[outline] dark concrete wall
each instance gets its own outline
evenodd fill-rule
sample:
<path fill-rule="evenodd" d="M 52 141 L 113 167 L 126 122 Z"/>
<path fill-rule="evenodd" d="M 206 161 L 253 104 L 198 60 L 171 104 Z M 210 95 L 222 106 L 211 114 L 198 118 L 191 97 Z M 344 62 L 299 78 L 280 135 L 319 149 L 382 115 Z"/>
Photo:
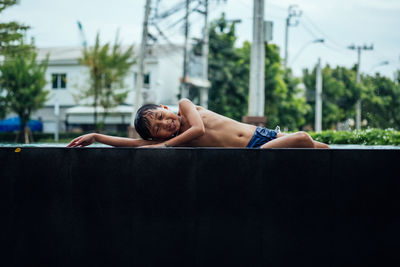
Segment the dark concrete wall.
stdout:
<path fill-rule="evenodd" d="M 71 149 L 55 148 L 24 148 L 18 153 L 12 148 L 0 148 L 0 266 L 283 266 L 400 266 L 400 150 L 342 150 L 275 149 L 271 150 L 241 149 L 150 149 L 108 148 Z"/>

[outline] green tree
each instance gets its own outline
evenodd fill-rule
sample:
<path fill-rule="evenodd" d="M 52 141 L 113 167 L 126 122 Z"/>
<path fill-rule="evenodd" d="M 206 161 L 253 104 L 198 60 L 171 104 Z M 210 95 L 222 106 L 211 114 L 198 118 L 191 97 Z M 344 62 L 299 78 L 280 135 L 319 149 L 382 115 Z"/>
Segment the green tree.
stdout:
<path fill-rule="evenodd" d="M 209 78 L 211 82 L 211 87 L 209 93 L 209 107 L 216 112 L 240 121 L 242 116 L 247 114 L 248 108 L 249 79 L 250 65 L 251 43 L 245 41 L 242 47 L 235 49 L 235 24 L 227 22 L 223 13 L 223 15 L 211 24 L 210 33 Z M 286 128 L 294 130 L 299 128 L 305 121 L 304 116 L 309 108 L 299 88 L 300 79 L 294 77 L 289 69 L 286 73 L 282 70 L 281 61 L 279 54 L 279 49 L 276 45 L 270 44 L 265 44 L 265 113 L 267 117 L 267 127 L 274 127 L 278 124 Z"/>
<path fill-rule="evenodd" d="M 14 21 L 9 22 L 0 22 L 0 55 L 9 54 L 13 54 L 18 53 L 25 50 L 29 50 L 32 46 L 28 44 L 23 44 L 20 42 L 23 38 L 24 34 L 29 27 L 29 26 L 24 25 Z M 18 0 L 0 0 L 0 13 L 7 8 L 12 6 L 16 4 Z"/>
<path fill-rule="evenodd" d="M 28 138 L 27 138 L 29 130 L 27 125 L 33 112 L 43 107 L 48 93 L 44 88 L 46 83 L 45 74 L 48 64 L 48 58 L 40 63 L 37 59 L 37 52 L 33 49 L 23 53 L 15 54 L 6 56 L 2 65 L 0 65 L 0 87 L 4 89 L 6 93 L 5 99 L 11 111 L 17 113 L 20 119 L 20 131 L 17 136 L 18 142 L 22 136 L 22 132 L 25 132 L 25 143 L 29 142 Z"/>
<path fill-rule="evenodd" d="M 118 40 L 118 33 L 114 43 L 112 46 L 108 43 L 101 45 L 99 34 L 97 34 L 94 47 L 83 49 L 83 55 L 80 61 L 82 64 L 89 67 L 90 79 L 90 86 L 83 93 L 84 98 L 93 98 L 94 116 L 94 123 L 97 130 L 101 129 L 109 112 L 110 108 L 117 106 L 125 101 L 128 93 L 128 90 L 124 88 L 124 79 L 128 73 L 131 67 L 135 62 L 133 58 L 133 45 L 124 50 Z M 98 116 L 97 109 L 99 106 L 103 107 L 104 111 L 101 123 L 98 123 Z"/>
<path fill-rule="evenodd" d="M 211 23 L 209 34 L 209 71 L 208 75 L 211 85 L 209 92 L 209 108 L 214 111 L 221 114 L 237 120 L 241 120 L 242 116 L 246 114 L 247 110 L 249 67 L 249 58 L 250 44 L 245 44 L 242 48 L 238 49 L 234 47 L 236 39 L 235 32 L 235 23 L 229 23 L 226 19 L 223 13 L 220 18 Z"/>
<path fill-rule="evenodd" d="M 23 35 L 29 27 L 18 23 L 14 21 L 10 22 L 0 22 L 0 55 L 5 55 L 16 54 L 16 53 L 31 49 L 33 47 L 30 45 L 25 45 L 22 41 Z M 7 104 L 5 96 L 4 88 L 0 88 L 0 118 L 4 118 L 7 113 Z M 7 8 L 12 6 L 16 4 L 16 0 L 0 0 L 0 13 Z"/>
<path fill-rule="evenodd" d="M 386 77 L 377 74 L 374 76 L 363 76 L 362 80 L 365 90 L 362 100 L 362 119 L 367 121 L 368 127 L 379 128 L 394 128 L 398 130 L 400 129 L 400 84 Z"/>
<path fill-rule="evenodd" d="M 281 114 L 279 110 L 281 104 L 284 100 L 287 93 L 287 88 L 283 78 L 283 71 L 280 62 L 279 50 L 277 46 L 273 44 L 269 44 L 265 46 L 265 57 L 266 55 L 265 64 L 265 113 L 267 117 L 267 127 L 271 128 L 275 126 L 280 123 L 279 115 Z"/>
<path fill-rule="evenodd" d="M 351 69 L 337 66 L 334 70 L 328 65 L 322 69 L 322 80 L 323 78 L 322 91 L 322 125 L 323 129 L 334 129 L 337 123 L 349 118 L 355 118 L 355 104 L 361 95 L 362 87 L 356 84 L 356 66 Z M 308 125 L 314 125 L 315 111 L 315 95 L 316 73 L 316 66 L 311 72 L 307 69 L 303 70 L 303 79 L 306 89 L 307 102 L 311 107 L 310 111 L 307 113 L 306 120 Z"/>
<path fill-rule="evenodd" d="M 301 78 L 295 77 L 292 73 L 291 69 L 289 68 L 285 70 L 283 79 L 287 87 L 287 91 L 285 99 L 280 106 L 279 113 L 279 123 L 290 130 L 296 130 L 301 128 L 306 122 L 305 116 L 311 109 L 310 105 L 307 104 L 304 92 L 304 90 L 300 88 Z"/>
<path fill-rule="evenodd" d="M 109 109 L 118 105 L 124 102 L 129 92 L 125 87 L 124 79 L 126 77 L 135 61 L 133 58 L 133 46 L 128 47 L 125 52 L 118 40 L 118 33 L 111 49 L 111 53 L 105 58 L 107 67 L 104 74 L 104 92 L 100 98 L 100 103 L 104 110 L 102 121 L 104 122 L 108 114 Z"/>
<path fill-rule="evenodd" d="M 279 53 L 279 47 L 273 44 L 269 44 L 265 46 L 265 53 L 266 57 L 265 64 L 265 113 L 267 117 L 267 127 L 273 128 L 277 125 L 279 125 L 290 130 L 295 130 L 299 128 L 304 124 L 305 120 L 304 116 L 309 108 L 306 104 L 305 98 L 300 89 L 299 88 L 300 80 L 294 77 L 290 69 L 284 71 L 281 64 L 281 59 Z"/>

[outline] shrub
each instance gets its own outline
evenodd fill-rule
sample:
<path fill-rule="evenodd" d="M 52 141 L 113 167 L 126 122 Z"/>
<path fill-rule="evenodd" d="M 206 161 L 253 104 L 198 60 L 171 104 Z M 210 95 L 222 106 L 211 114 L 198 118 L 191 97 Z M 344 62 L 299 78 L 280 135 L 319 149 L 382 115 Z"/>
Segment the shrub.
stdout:
<path fill-rule="evenodd" d="M 318 133 L 314 132 L 310 132 L 310 134 L 314 140 L 322 142 L 329 144 L 350 144 L 373 145 L 400 145 L 400 132 L 393 129 L 367 129 L 365 130 L 343 131 L 325 131 Z"/>

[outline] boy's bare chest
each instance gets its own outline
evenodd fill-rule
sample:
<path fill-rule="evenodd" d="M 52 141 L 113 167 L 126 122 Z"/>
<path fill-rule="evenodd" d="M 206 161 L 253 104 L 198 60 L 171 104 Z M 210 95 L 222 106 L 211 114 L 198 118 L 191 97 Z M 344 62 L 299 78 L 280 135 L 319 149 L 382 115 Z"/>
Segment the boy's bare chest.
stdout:
<path fill-rule="evenodd" d="M 205 130 L 205 134 L 193 140 L 191 140 L 189 146 L 198 146 L 221 147 L 242 147 L 246 145 L 251 138 L 254 132 L 254 126 L 241 123 L 231 119 L 212 112 L 205 112 L 200 114 L 204 125 Z"/>

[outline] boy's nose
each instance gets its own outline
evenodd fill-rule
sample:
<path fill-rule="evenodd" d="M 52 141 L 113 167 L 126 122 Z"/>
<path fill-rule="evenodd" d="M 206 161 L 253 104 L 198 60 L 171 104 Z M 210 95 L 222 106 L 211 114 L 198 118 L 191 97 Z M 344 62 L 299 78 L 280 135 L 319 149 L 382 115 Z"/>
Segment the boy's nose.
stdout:
<path fill-rule="evenodd" d="M 163 127 L 167 128 L 168 126 L 168 121 L 164 120 L 162 122 Z"/>
<path fill-rule="evenodd" d="M 162 124 L 165 129 L 169 129 L 170 123 L 171 125 L 171 120 L 163 120 Z"/>

